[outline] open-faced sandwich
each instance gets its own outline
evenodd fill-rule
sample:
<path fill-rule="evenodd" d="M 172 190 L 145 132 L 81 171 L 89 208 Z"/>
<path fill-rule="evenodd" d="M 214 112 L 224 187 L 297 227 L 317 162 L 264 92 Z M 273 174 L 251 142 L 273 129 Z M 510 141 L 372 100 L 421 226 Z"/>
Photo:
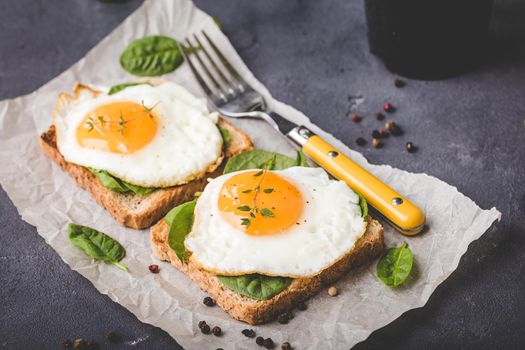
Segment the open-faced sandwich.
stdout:
<path fill-rule="evenodd" d="M 169 262 L 187 275 L 215 300 L 217 304 L 235 318 L 251 324 L 265 323 L 288 311 L 343 275 L 346 271 L 375 257 L 383 250 L 383 229 L 380 223 L 368 216 L 366 201 L 341 181 L 332 180 L 323 169 L 308 167 L 301 153 L 294 159 L 275 153 L 256 150 L 244 151 L 229 160 L 222 175 L 210 181 L 198 198 L 176 207 L 151 229 L 152 248 L 156 257 Z"/>
<path fill-rule="evenodd" d="M 128 227 L 140 229 L 149 227 L 165 215 L 171 208 L 192 198 L 194 193 L 203 189 L 207 178 L 220 175 L 226 160 L 237 153 L 252 148 L 252 143 L 247 135 L 227 121 L 207 109 L 206 100 L 197 98 L 177 84 L 159 80 L 117 85 L 110 89 L 97 89 L 79 84 L 75 85 L 72 95 L 60 94 L 53 115 L 53 125 L 39 137 L 42 151 L 74 178 L 79 186 L 85 189 L 120 223 Z"/>

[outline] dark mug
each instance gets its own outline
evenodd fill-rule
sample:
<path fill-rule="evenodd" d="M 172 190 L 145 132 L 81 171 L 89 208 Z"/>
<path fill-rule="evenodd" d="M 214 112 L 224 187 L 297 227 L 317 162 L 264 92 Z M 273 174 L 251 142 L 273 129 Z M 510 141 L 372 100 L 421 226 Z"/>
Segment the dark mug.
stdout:
<path fill-rule="evenodd" d="M 482 48 L 487 35 L 490 22 L 493 0 L 365 0 L 365 8 L 368 27 L 368 39 L 371 52 L 381 58 L 390 71 L 407 77 L 419 79 L 438 79 L 450 77 L 459 74 L 472 64 Z"/>

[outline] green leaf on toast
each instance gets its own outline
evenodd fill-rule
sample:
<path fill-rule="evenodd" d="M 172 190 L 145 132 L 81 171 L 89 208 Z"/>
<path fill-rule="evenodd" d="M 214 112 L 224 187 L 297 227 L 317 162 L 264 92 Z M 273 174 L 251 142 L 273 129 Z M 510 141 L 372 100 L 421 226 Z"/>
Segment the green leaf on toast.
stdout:
<path fill-rule="evenodd" d="M 108 95 L 112 95 L 117 93 L 129 87 L 140 85 L 150 85 L 149 83 L 145 82 L 134 82 L 130 83 L 123 83 L 112 86 L 108 92 Z"/>
<path fill-rule="evenodd" d="M 219 130 L 223 139 L 223 150 L 226 151 L 230 145 L 232 138 L 229 130 L 225 128 L 219 127 Z"/>
<path fill-rule="evenodd" d="M 266 300 L 270 299 L 281 292 L 289 286 L 292 280 L 291 278 L 285 277 L 266 276 L 257 274 L 248 274 L 250 275 L 234 276 L 216 276 L 223 285 L 241 295 L 258 300 Z"/>
<path fill-rule="evenodd" d="M 119 262 L 127 255 L 124 247 L 117 241 L 104 233 L 89 227 L 75 224 L 68 224 L 68 238 L 71 243 L 82 250 L 96 261 L 102 261 L 113 264 L 118 267 L 128 272 L 128 268 Z"/>
<path fill-rule="evenodd" d="M 296 166 L 299 166 L 308 167 L 309 165 L 307 161 L 307 157 L 303 151 L 302 150 L 298 150 L 297 152 L 296 161 Z"/>
<path fill-rule="evenodd" d="M 379 261 L 377 265 L 377 274 L 379 279 L 385 284 L 390 287 L 396 287 L 404 283 L 412 270 L 413 262 L 413 254 L 404 241 L 401 247 L 393 248 L 388 249 L 386 253 Z"/>
<path fill-rule="evenodd" d="M 255 169 L 261 169 L 268 165 L 266 164 L 271 164 L 270 170 L 281 170 L 295 166 L 307 166 L 305 163 L 306 159 L 298 152 L 296 159 L 278 153 L 262 150 L 247 150 L 229 159 L 224 170 L 224 174 L 242 170 Z"/>
<path fill-rule="evenodd" d="M 361 209 L 361 215 L 364 219 L 368 214 L 368 205 L 366 200 L 359 192 L 355 191 L 354 192 L 358 195 L 359 199 L 359 205 Z"/>
<path fill-rule="evenodd" d="M 148 36 L 132 41 L 123 52 L 120 58 L 120 63 L 123 68 L 130 73 L 139 76 L 158 76 L 169 73 L 173 71 L 182 64 L 183 60 L 177 41 L 167 36 L 155 35 L 153 36 Z"/>
<path fill-rule="evenodd" d="M 89 171 L 97 177 L 102 185 L 112 191 L 119 193 L 123 193 L 132 192 L 138 195 L 145 195 L 150 193 L 156 190 L 156 188 L 148 188 L 134 185 L 117 178 L 112 175 L 108 172 L 104 170 L 100 170 L 91 168 L 88 168 Z"/>
<path fill-rule="evenodd" d="M 189 255 L 185 248 L 184 243 L 186 237 L 190 232 L 193 226 L 194 210 L 196 204 L 195 200 L 180 205 L 170 210 L 164 219 L 169 228 L 168 239 L 168 244 L 182 262 L 187 263 Z"/>

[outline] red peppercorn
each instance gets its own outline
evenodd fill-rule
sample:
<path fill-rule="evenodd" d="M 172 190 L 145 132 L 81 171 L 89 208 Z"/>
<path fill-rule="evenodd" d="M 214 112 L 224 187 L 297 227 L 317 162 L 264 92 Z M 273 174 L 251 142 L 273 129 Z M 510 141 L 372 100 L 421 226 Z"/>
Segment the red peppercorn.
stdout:
<path fill-rule="evenodd" d="M 389 136 L 389 132 L 385 129 L 382 128 L 377 131 L 379 131 L 379 135 L 381 138 L 385 138 Z"/>
<path fill-rule="evenodd" d="M 222 335 L 222 331 L 220 327 L 216 326 L 214 326 L 211 331 L 213 335 L 218 337 Z"/>
<path fill-rule="evenodd" d="M 360 115 L 354 114 L 351 117 L 352 121 L 355 122 L 359 122 L 363 119 L 362 118 Z"/>
<path fill-rule="evenodd" d="M 159 273 L 160 269 L 159 265 L 153 264 L 151 265 L 149 265 L 149 271 L 154 274 Z"/>
<path fill-rule="evenodd" d="M 384 103 L 383 108 L 384 111 L 388 113 L 394 112 L 395 108 L 391 103 Z"/>

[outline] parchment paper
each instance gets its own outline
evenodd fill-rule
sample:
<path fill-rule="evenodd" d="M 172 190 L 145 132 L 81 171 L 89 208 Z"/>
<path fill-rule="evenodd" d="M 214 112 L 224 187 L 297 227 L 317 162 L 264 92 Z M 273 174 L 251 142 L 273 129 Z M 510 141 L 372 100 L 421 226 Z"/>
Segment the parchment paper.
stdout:
<path fill-rule="evenodd" d="M 185 0 L 149 0 L 70 69 L 29 95 L 0 102 L 0 182 L 24 220 L 36 227 L 39 233 L 57 252 L 70 267 L 91 281 L 98 290 L 134 313 L 139 320 L 161 327 L 187 349 L 217 348 L 234 349 L 254 348 L 254 341 L 239 334 L 247 325 L 232 319 L 218 307 L 208 308 L 202 304 L 203 293 L 191 281 L 168 264 L 161 264 L 161 272 L 155 275 L 148 271 L 148 264 L 158 263 L 151 254 L 148 231 L 138 231 L 122 228 L 63 172 L 41 153 L 38 144 L 39 134 L 50 126 L 50 115 L 59 91 L 70 91 L 75 81 L 106 86 L 135 79 L 119 67 L 119 55 L 130 40 L 146 35 L 162 34 L 181 39 L 188 33 L 204 28 L 218 44 L 248 82 L 265 96 L 271 108 L 292 121 L 307 125 L 356 161 L 415 202 L 427 213 L 429 231 L 419 236 L 407 239 L 385 226 L 385 240 L 388 248 L 407 240 L 415 256 L 418 273 L 404 287 L 393 290 L 383 285 L 375 276 L 375 262 L 352 272 L 336 284 L 340 291 L 339 297 L 331 298 L 324 292 L 311 300 L 307 311 L 296 313 L 295 319 L 287 325 L 273 323 L 255 328 L 258 334 L 273 338 L 275 342 L 289 341 L 298 349 L 339 349 L 348 348 L 363 340 L 373 331 L 389 323 L 409 309 L 423 306 L 433 291 L 457 266 L 469 243 L 480 237 L 501 214 L 495 209 L 483 210 L 453 187 L 427 174 L 414 174 L 385 165 L 369 165 L 361 154 L 351 150 L 330 135 L 318 129 L 299 111 L 273 99 L 267 90 L 251 74 L 226 38 L 207 15 Z M 127 256 L 123 261 L 130 269 L 129 274 L 105 263 L 95 263 L 67 241 L 66 227 L 71 222 L 91 226 L 107 233 L 119 240 L 127 249 Z M 292 154 L 292 148 L 265 124 L 253 121 L 244 121 L 239 125 L 252 136 L 257 147 Z M 197 95 L 202 94 L 185 65 L 166 77 L 184 85 Z M 211 325 L 219 325 L 226 332 L 222 338 L 201 335 L 196 324 L 204 318 Z"/>

